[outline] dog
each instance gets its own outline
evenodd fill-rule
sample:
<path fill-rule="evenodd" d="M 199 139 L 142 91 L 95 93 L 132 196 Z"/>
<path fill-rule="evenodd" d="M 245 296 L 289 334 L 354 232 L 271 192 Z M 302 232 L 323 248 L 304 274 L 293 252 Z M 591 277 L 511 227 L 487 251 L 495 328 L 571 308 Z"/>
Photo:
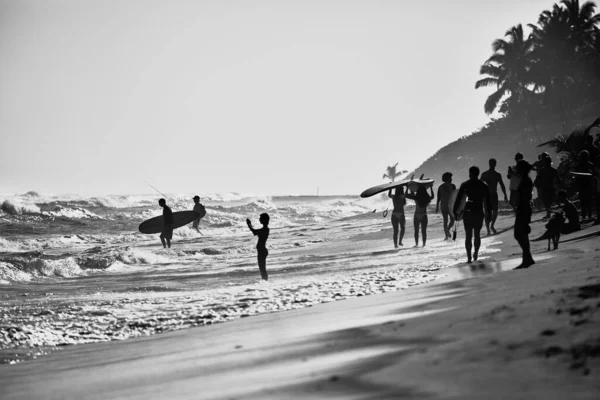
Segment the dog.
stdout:
<path fill-rule="evenodd" d="M 551 217 L 548 222 L 545 226 L 547 230 L 548 236 L 547 238 L 548 242 L 548 251 L 550 251 L 551 243 L 552 242 L 554 251 L 558 249 L 558 245 L 562 229 L 565 222 L 565 218 L 563 212 L 555 212 Z"/>
<path fill-rule="evenodd" d="M 532 241 L 538 241 L 546 239 L 548 240 L 548 251 L 552 250 L 551 249 L 551 242 L 553 245 L 553 249 L 557 251 L 561 232 L 565 223 L 565 218 L 563 212 L 555 212 L 550 218 L 545 226 L 547 230 L 542 236 Z"/>

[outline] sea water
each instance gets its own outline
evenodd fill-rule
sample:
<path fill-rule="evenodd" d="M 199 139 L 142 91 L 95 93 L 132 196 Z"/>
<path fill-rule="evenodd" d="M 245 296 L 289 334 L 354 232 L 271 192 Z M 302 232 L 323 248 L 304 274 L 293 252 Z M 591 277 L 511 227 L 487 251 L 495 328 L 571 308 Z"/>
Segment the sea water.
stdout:
<path fill-rule="evenodd" d="M 0 196 L 0 362 L 16 362 L 43 354 L 54 347 L 73 344 L 116 340 L 226 321 L 262 313 L 289 310 L 326 302 L 396 290 L 431 281 L 441 276 L 433 272 L 456 264 L 464 255 L 462 244 L 443 240 L 438 216 L 430 215 L 430 237 L 427 247 L 411 248 L 414 244 L 410 204 L 407 208 L 407 232 L 400 250 L 393 247 L 389 217 L 382 213 L 390 204 L 386 194 L 364 199 L 357 196 L 253 196 L 234 193 L 200 196 L 208 212 L 200 223 L 201 234 L 189 226 L 175 230 L 170 250 L 163 248 L 157 235 L 143 235 L 136 228 L 143 220 L 162 214 L 157 195 L 116 195 L 100 197 L 53 196 L 30 192 L 23 195 Z M 269 282 L 261 281 L 256 258 L 256 240 L 244 221 L 248 218 L 259 228 L 258 216 L 264 211 L 271 216 L 267 266 Z M 193 208 L 192 195 L 171 195 L 167 202 L 174 212 Z M 480 253 L 493 252 L 493 243 L 486 243 Z"/>

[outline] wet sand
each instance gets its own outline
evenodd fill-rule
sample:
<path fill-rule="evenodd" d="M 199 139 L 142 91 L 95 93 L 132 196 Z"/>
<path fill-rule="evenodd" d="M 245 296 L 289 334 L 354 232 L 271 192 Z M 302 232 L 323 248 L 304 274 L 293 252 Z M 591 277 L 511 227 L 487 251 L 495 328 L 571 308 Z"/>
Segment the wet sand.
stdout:
<path fill-rule="evenodd" d="M 283 398 L 316 399 L 445 398 L 468 399 L 494 398 L 597 399 L 600 395 L 600 258 L 599 227 L 586 226 L 583 231 L 564 237 L 558 251 L 546 252 L 546 241 L 532 244 L 537 265 L 525 270 L 511 271 L 519 262 L 519 251 L 510 231 L 511 219 L 504 217 L 498 224 L 501 251 L 479 263 L 443 270 L 446 276 L 436 282 L 398 291 L 317 305 L 309 308 L 242 318 L 228 323 L 189 329 L 119 342 L 69 346 L 62 351 L 17 365 L 0 365 L 0 385 L 3 399 L 131 398 L 279 399 Z M 535 215 L 532 238 L 540 235 L 544 224 Z"/>

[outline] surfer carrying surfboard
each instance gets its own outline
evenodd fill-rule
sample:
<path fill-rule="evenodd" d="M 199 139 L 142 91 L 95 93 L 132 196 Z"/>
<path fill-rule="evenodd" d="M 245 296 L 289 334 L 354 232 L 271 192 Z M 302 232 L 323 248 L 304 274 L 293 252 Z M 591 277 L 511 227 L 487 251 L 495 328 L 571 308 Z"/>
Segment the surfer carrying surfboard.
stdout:
<path fill-rule="evenodd" d="M 446 171 L 442 176 L 443 184 L 439 186 L 437 194 L 436 213 L 439 213 L 441 203 L 441 209 L 443 220 L 443 224 L 445 235 L 445 240 L 451 238 L 450 231 L 455 221 L 453 214 L 450 209 L 450 201 L 453 193 L 456 189 L 456 186 L 452 182 L 452 173 Z"/>
<path fill-rule="evenodd" d="M 412 193 L 407 193 L 406 197 L 415 201 L 415 211 L 413 219 L 415 234 L 415 247 L 418 247 L 419 237 L 419 227 L 422 235 L 423 247 L 426 245 L 427 234 L 426 230 L 428 224 L 427 207 L 434 198 L 432 186 L 429 186 L 431 194 L 429 195 L 424 185 L 415 183 L 408 186 L 411 192 Z M 414 192 L 414 184 L 417 185 L 416 193 Z"/>
<path fill-rule="evenodd" d="M 248 227 L 252 232 L 256 236 L 258 236 L 258 240 L 256 248 L 257 250 L 257 254 L 258 264 L 262 279 L 266 281 L 268 280 L 268 276 L 266 268 L 266 260 L 268 255 L 268 251 L 266 247 L 266 242 L 269 236 L 270 231 L 268 226 L 270 219 L 269 215 L 266 213 L 262 213 L 259 218 L 259 222 L 264 226 L 259 229 L 254 229 L 250 220 L 251 219 L 246 220 Z"/>
<path fill-rule="evenodd" d="M 404 188 L 402 186 L 395 188 L 395 193 L 393 196 L 391 188 L 388 193 L 388 197 L 392 199 L 393 205 L 394 206 L 391 218 L 391 222 L 393 227 L 393 236 L 394 248 L 398 248 L 398 246 L 403 246 L 402 242 L 405 232 L 405 222 L 404 207 L 406 204 L 406 197 L 404 193 Z M 399 230 L 399 225 L 400 227 L 400 233 Z"/>
<path fill-rule="evenodd" d="M 193 211 L 199 214 L 197 219 L 193 221 L 193 228 L 200 232 L 199 228 L 200 220 L 206 215 L 206 211 L 204 206 L 199 202 L 200 198 L 200 197 L 196 195 L 196 196 L 193 197 L 194 204 Z"/>
<path fill-rule="evenodd" d="M 164 248 L 171 248 L 171 242 L 173 231 L 173 226 L 172 228 L 173 220 L 173 215 L 172 211 L 170 207 L 166 205 L 166 200 L 163 198 L 161 198 L 158 203 L 163 209 L 163 217 L 164 221 L 162 231 L 160 237 L 162 243 Z"/>
<path fill-rule="evenodd" d="M 480 232 L 483 226 L 484 219 L 491 209 L 490 193 L 488 185 L 484 182 L 478 179 L 480 171 L 476 165 L 469 168 L 469 180 L 462 183 L 457 194 L 457 199 L 461 199 L 462 196 L 467 195 L 463 217 L 463 222 L 465 230 L 465 246 L 467 254 L 467 263 L 472 263 L 472 249 L 474 244 L 473 260 L 477 261 L 481 240 Z M 453 212 L 456 219 L 460 202 L 456 201 L 453 208 Z M 484 215 L 484 202 L 486 211 Z"/>

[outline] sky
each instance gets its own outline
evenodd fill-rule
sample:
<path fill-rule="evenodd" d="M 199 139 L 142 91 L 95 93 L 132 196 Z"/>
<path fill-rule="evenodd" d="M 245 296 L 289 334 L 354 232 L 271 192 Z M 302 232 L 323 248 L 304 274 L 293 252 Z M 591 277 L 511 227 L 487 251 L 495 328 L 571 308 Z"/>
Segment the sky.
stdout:
<path fill-rule="evenodd" d="M 155 0 L 0 0 L 0 193 L 20 193 L 32 190 L 52 194 L 69 193 L 87 195 L 149 193 L 149 183 L 166 193 L 218 193 L 231 192 L 261 194 L 358 194 L 368 187 L 383 183 L 387 165 L 398 163 L 398 169 L 414 169 L 443 146 L 478 129 L 489 121 L 482 107 L 492 88 L 475 90 L 481 64 L 492 54 L 491 43 L 516 24 L 536 23 L 538 15 L 554 3 L 544 0 L 457 0 L 406 1 L 402 0 L 217 0 L 213 1 Z"/>

